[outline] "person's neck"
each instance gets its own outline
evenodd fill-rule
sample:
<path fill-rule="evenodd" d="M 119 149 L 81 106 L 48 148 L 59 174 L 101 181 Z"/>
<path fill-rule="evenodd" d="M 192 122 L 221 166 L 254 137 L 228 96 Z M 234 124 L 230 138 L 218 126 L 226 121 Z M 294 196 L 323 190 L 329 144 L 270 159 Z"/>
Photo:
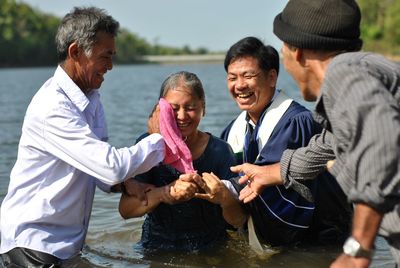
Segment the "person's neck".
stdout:
<path fill-rule="evenodd" d="M 315 94 L 318 96 L 320 93 L 321 86 L 324 80 L 327 69 L 329 65 L 332 60 L 336 55 L 337 54 L 330 53 L 326 53 L 322 54 L 320 53 L 314 55 L 308 59 L 308 64 L 314 75 L 315 80 L 314 82 L 314 86 L 313 86 L 316 90 Z"/>
<path fill-rule="evenodd" d="M 260 118 L 261 112 L 259 113 L 250 113 L 248 112 L 247 114 L 251 122 L 255 124 L 253 125 L 256 125 L 259 118 Z"/>
<path fill-rule="evenodd" d="M 183 137 L 183 139 L 188 147 L 192 151 L 191 147 L 192 148 L 196 147 L 196 145 L 201 135 L 201 132 L 197 130 L 192 135 L 185 137 Z"/>

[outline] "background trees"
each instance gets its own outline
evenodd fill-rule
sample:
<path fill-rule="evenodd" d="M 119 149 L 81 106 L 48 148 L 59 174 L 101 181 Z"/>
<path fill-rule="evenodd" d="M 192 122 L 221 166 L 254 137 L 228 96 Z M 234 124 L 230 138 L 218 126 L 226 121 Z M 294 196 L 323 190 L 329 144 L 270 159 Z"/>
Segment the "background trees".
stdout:
<path fill-rule="evenodd" d="M 376 51 L 388 55 L 400 56 L 400 0 L 358 0 L 361 9 L 362 17 L 361 25 L 362 35 L 364 42 L 364 50 Z"/>
<path fill-rule="evenodd" d="M 34 9 L 28 5 L 14 0 L 0 0 L 0 67 L 56 65 L 57 59 L 54 38 L 60 18 Z M 375 51 L 391 56 L 400 56 L 400 0 L 357 0 L 361 8 L 362 16 L 361 29 L 364 42 L 364 50 Z M 206 54 L 210 52 L 205 48 L 192 49 L 186 45 L 181 48 L 163 46 L 157 43 L 153 45 L 137 35 L 122 28 L 117 40 L 118 53 L 115 60 L 116 63 L 130 63 L 141 62 L 141 55 L 168 55 L 191 54 Z"/>

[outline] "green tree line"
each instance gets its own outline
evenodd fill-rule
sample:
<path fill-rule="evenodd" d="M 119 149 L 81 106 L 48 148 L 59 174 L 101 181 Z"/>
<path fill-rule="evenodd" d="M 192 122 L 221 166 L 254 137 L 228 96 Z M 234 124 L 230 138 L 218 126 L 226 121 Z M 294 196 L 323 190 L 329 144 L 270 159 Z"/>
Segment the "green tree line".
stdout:
<path fill-rule="evenodd" d="M 55 65 L 57 61 L 56 49 L 54 40 L 56 31 L 61 19 L 53 15 L 47 14 L 33 8 L 27 4 L 16 0 L 0 0 L 0 67 L 31 66 L 44 66 Z M 144 39 L 122 28 L 117 38 L 117 49 L 118 53 L 115 59 L 115 63 L 130 63 L 141 62 L 141 55 L 168 55 L 191 54 L 205 54 L 209 52 L 206 48 L 191 49 L 188 45 L 180 48 L 158 45 L 152 45 Z"/>
<path fill-rule="evenodd" d="M 61 18 L 37 10 L 22 2 L 14 0 L 0 0 L 0 67 L 52 65 L 57 63 L 54 35 Z M 358 0 L 362 13 L 361 30 L 364 43 L 364 50 L 374 51 L 393 56 L 400 56 L 400 0 Z M 204 48 L 192 49 L 188 46 L 177 48 L 159 45 L 153 45 L 144 39 L 126 29 L 122 28 L 117 40 L 118 53 L 116 57 L 115 63 L 130 63 L 141 62 L 141 55 L 168 55 L 191 54 L 205 54 L 209 51 Z"/>
<path fill-rule="evenodd" d="M 361 26 L 361 34 L 364 41 L 364 50 L 380 52 L 386 55 L 400 57 L 400 0 L 358 0 L 361 10 L 362 15 Z"/>

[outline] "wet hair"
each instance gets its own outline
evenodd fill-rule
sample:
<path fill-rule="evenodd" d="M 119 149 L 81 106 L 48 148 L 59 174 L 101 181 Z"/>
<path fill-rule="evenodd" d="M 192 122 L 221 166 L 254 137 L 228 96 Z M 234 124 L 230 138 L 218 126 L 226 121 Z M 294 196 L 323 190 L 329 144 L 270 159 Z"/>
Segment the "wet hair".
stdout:
<path fill-rule="evenodd" d="M 262 41 L 255 37 L 246 37 L 233 44 L 229 49 L 225 57 L 224 64 L 225 70 L 228 71 L 228 67 L 233 60 L 244 57 L 249 56 L 254 58 L 258 60 L 259 66 L 261 70 L 268 71 L 275 68 L 277 75 L 279 72 L 279 55 L 276 49 L 268 45 L 264 45 Z"/>
<path fill-rule="evenodd" d="M 115 37 L 117 35 L 119 28 L 119 23 L 109 15 L 107 14 L 105 10 L 94 7 L 74 7 L 72 11 L 64 16 L 58 28 L 55 40 L 59 62 L 63 62 L 67 57 L 68 53 L 68 49 L 71 43 L 76 42 L 78 46 L 85 51 L 86 55 L 90 55 L 93 47 L 97 40 L 97 32 L 103 32 L 108 33 Z"/>
<path fill-rule="evenodd" d="M 185 71 L 181 71 L 176 73 L 172 74 L 165 79 L 161 86 L 159 98 L 165 97 L 169 90 L 174 89 L 180 86 L 184 86 L 190 90 L 202 103 L 204 111 L 205 107 L 205 95 L 203 86 L 200 80 L 196 74 L 189 72 Z"/>

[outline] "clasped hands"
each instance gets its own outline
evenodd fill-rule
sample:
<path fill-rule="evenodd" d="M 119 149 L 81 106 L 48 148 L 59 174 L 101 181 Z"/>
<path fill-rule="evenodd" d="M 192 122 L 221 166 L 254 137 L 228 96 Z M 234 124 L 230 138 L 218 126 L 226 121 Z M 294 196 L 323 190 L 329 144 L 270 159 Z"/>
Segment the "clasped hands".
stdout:
<path fill-rule="evenodd" d="M 213 203 L 222 205 L 225 199 L 228 190 L 216 175 L 212 173 L 203 173 L 202 176 L 196 173 L 180 175 L 178 179 L 169 184 L 162 187 L 161 202 L 172 204 L 187 201 L 193 198 L 199 198 L 207 200 Z M 154 185 L 139 182 L 133 179 L 130 179 L 126 181 L 125 180 L 126 194 L 137 197 L 141 201 L 143 205 L 147 205 L 147 198 L 146 194 L 156 188 Z"/>
<path fill-rule="evenodd" d="M 216 204 L 222 204 L 224 201 L 227 189 L 217 176 L 211 172 L 212 173 L 208 173 L 204 172 L 201 177 L 198 173 L 184 174 L 180 175 L 178 179 L 168 185 L 164 186 L 164 193 L 162 201 L 166 203 L 171 204 L 187 201 L 193 198 L 199 198 L 204 199 Z"/>

